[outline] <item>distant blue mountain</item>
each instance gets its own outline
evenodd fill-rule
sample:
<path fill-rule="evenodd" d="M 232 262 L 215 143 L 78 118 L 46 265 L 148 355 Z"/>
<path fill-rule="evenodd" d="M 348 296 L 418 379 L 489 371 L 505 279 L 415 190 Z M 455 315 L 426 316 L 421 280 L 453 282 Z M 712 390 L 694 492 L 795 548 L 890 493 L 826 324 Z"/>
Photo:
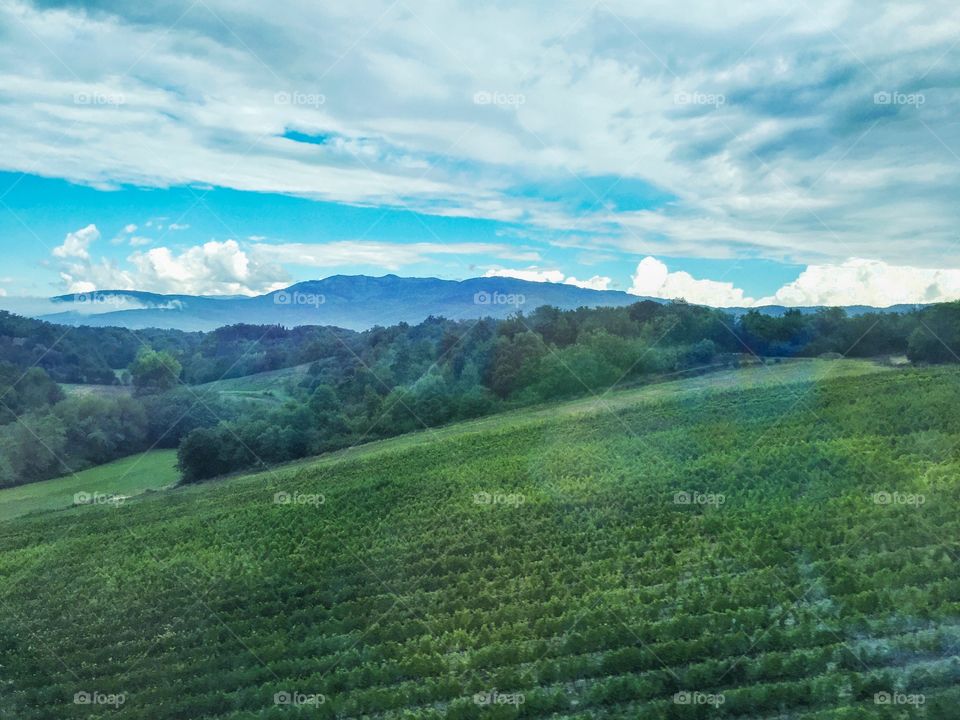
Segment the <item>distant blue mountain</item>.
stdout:
<path fill-rule="evenodd" d="M 339 275 L 298 283 L 285 289 L 255 297 L 170 295 L 121 290 L 105 290 L 82 295 L 60 295 L 43 304 L 43 311 L 26 313 L 53 322 L 75 325 L 116 326 L 138 329 L 148 327 L 175 328 L 185 330 L 209 330 L 228 324 L 332 325 L 358 330 L 404 322 L 415 324 L 432 315 L 453 319 L 502 318 L 520 310 L 528 313 L 545 304 L 564 309 L 604 306 L 625 306 L 646 299 L 664 303 L 664 299 L 644 298 L 618 291 L 587 289 L 565 284 L 533 282 L 511 278 L 487 277 L 455 281 L 432 278 L 406 278 L 390 275 L 379 277 Z M 759 309 L 766 314 L 780 315 L 789 308 L 769 306 Z M 859 305 L 846 310 L 852 315 L 878 309 Z M 883 309 L 892 312 L 914 309 L 912 305 Z M 746 313 L 746 308 L 727 308 L 732 314 Z M 807 313 L 817 308 L 800 308 Z"/>

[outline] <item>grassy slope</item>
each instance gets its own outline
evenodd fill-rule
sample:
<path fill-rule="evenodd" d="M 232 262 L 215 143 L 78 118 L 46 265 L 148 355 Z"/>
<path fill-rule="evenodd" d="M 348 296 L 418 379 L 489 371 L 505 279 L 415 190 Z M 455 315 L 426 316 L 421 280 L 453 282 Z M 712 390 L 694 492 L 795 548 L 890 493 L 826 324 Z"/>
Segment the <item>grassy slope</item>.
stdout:
<path fill-rule="evenodd" d="M 287 390 L 288 384 L 299 382 L 309 369 L 310 363 L 241 377 L 221 380 L 194 386 L 199 390 L 210 390 L 219 392 L 223 398 L 227 398 L 260 400 L 271 404 L 284 402 L 289 396 Z"/>
<path fill-rule="evenodd" d="M 295 709 L 272 707 L 278 691 L 326 694 L 328 702 L 302 716 L 347 717 L 515 717 L 515 707 L 478 708 L 469 698 L 477 691 L 524 692 L 526 717 L 642 717 L 771 716 L 780 707 L 799 719 L 913 717 L 910 707 L 893 716 L 872 703 L 873 693 L 888 688 L 923 690 L 928 718 L 954 717 L 937 708 L 938 698 L 960 678 L 960 663 L 951 659 L 960 638 L 960 568 L 957 563 L 957 443 L 960 439 L 960 374 L 957 369 L 876 373 L 869 364 L 812 362 L 742 370 L 610 395 L 601 409 L 593 399 L 528 410 L 375 443 L 265 473 L 139 497 L 119 508 L 85 507 L 0 524 L 0 661 L 9 684 L 0 695 L 0 710 L 18 718 L 89 717 L 91 708 L 71 704 L 75 691 L 126 692 L 124 706 L 100 714 L 124 718 L 296 717 Z M 725 693 L 722 710 L 678 706 L 669 698 L 683 690 Z M 872 492 L 895 491 L 928 497 L 921 506 L 874 504 Z M 721 506 L 674 503 L 675 492 L 722 493 Z M 275 504 L 276 492 L 323 496 L 323 504 Z M 503 494 L 504 503 L 477 504 L 476 493 Z"/>
<path fill-rule="evenodd" d="M 158 450 L 140 455 L 129 457 L 63 477 L 0 490 L 0 521 L 7 520 L 36 511 L 61 509 L 72 505 L 75 494 L 80 492 L 125 495 L 136 495 L 147 489 L 158 489 L 175 483 L 179 477 L 176 468 L 176 452 L 172 450 Z"/>

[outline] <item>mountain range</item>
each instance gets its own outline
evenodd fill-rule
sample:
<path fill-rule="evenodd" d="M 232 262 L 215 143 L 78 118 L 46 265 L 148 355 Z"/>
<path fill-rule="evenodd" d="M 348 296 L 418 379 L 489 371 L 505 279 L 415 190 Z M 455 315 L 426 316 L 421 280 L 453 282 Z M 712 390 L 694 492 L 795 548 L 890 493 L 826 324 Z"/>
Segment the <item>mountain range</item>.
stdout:
<path fill-rule="evenodd" d="M 544 304 L 564 309 L 604 306 L 626 306 L 645 299 L 666 303 L 661 298 L 646 298 L 614 290 L 594 290 L 566 284 L 524 281 L 516 278 L 484 277 L 459 281 L 386 275 L 381 277 L 336 275 L 324 279 L 301 282 L 284 289 L 257 296 L 218 296 L 170 295 L 128 290 L 110 290 L 56 296 L 48 299 L 0 298 L 0 308 L 66 325 L 118 326 L 136 329 L 151 327 L 204 331 L 231 324 L 332 325 L 361 331 L 376 325 L 387 326 L 401 322 L 417 323 L 432 315 L 454 319 L 503 318 L 517 311 L 529 312 Z M 780 315 L 789 308 L 774 305 L 757 308 L 765 314 Z M 856 305 L 846 308 L 849 314 L 859 314 L 880 309 Z M 900 305 L 881 309 L 890 312 L 910 311 L 915 305 Z M 727 308 L 733 314 L 745 313 L 748 308 Z M 817 308 L 798 308 L 805 313 Z"/>

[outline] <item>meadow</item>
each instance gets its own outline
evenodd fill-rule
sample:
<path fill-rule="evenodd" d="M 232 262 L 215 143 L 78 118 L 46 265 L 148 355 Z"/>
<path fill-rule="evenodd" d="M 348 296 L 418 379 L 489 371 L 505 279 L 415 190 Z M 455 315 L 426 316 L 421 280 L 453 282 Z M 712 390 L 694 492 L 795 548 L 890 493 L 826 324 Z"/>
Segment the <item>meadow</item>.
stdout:
<path fill-rule="evenodd" d="M 39 511 L 62 509 L 74 504 L 76 494 L 114 496 L 133 496 L 148 490 L 156 490 L 177 484 L 179 477 L 176 467 L 176 452 L 172 450 L 154 450 L 49 480 L 8 488 L 0 489 L 0 521 Z"/>
<path fill-rule="evenodd" d="M 796 718 L 806 720 L 877 718 L 955 718 L 960 696 L 960 518 L 958 501 L 960 372 L 957 368 L 891 369 L 865 361 L 802 361 L 745 368 L 507 413 L 392 438 L 254 474 L 140 495 L 121 504 L 75 507 L 0 521 L 1 716 L 21 718 L 475 718 Z"/>

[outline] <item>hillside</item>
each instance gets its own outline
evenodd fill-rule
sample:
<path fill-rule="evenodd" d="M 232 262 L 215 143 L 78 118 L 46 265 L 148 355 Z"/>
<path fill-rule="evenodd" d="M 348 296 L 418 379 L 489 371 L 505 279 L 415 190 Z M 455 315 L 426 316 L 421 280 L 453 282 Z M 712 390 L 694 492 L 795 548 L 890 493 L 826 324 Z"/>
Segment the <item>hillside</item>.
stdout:
<path fill-rule="evenodd" d="M 232 718 L 313 717 L 438 718 L 533 717 L 674 718 L 719 717 L 864 718 L 917 717 L 917 704 L 888 709 L 876 703 L 877 692 L 924 699 L 923 718 L 954 718 L 960 672 L 960 567 L 957 563 L 959 380 L 957 369 L 885 371 L 868 363 L 812 362 L 740 370 L 464 423 L 375 443 L 264 473 L 133 498 L 119 507 L 82 507 L 0 523 L 0 601 L 10 612 L 0 635 L 5 683 L 0 714 L 21 718 Z M 114 696 L 114 705 L 97 709 L 73 703 L 76 692 Z"/>

